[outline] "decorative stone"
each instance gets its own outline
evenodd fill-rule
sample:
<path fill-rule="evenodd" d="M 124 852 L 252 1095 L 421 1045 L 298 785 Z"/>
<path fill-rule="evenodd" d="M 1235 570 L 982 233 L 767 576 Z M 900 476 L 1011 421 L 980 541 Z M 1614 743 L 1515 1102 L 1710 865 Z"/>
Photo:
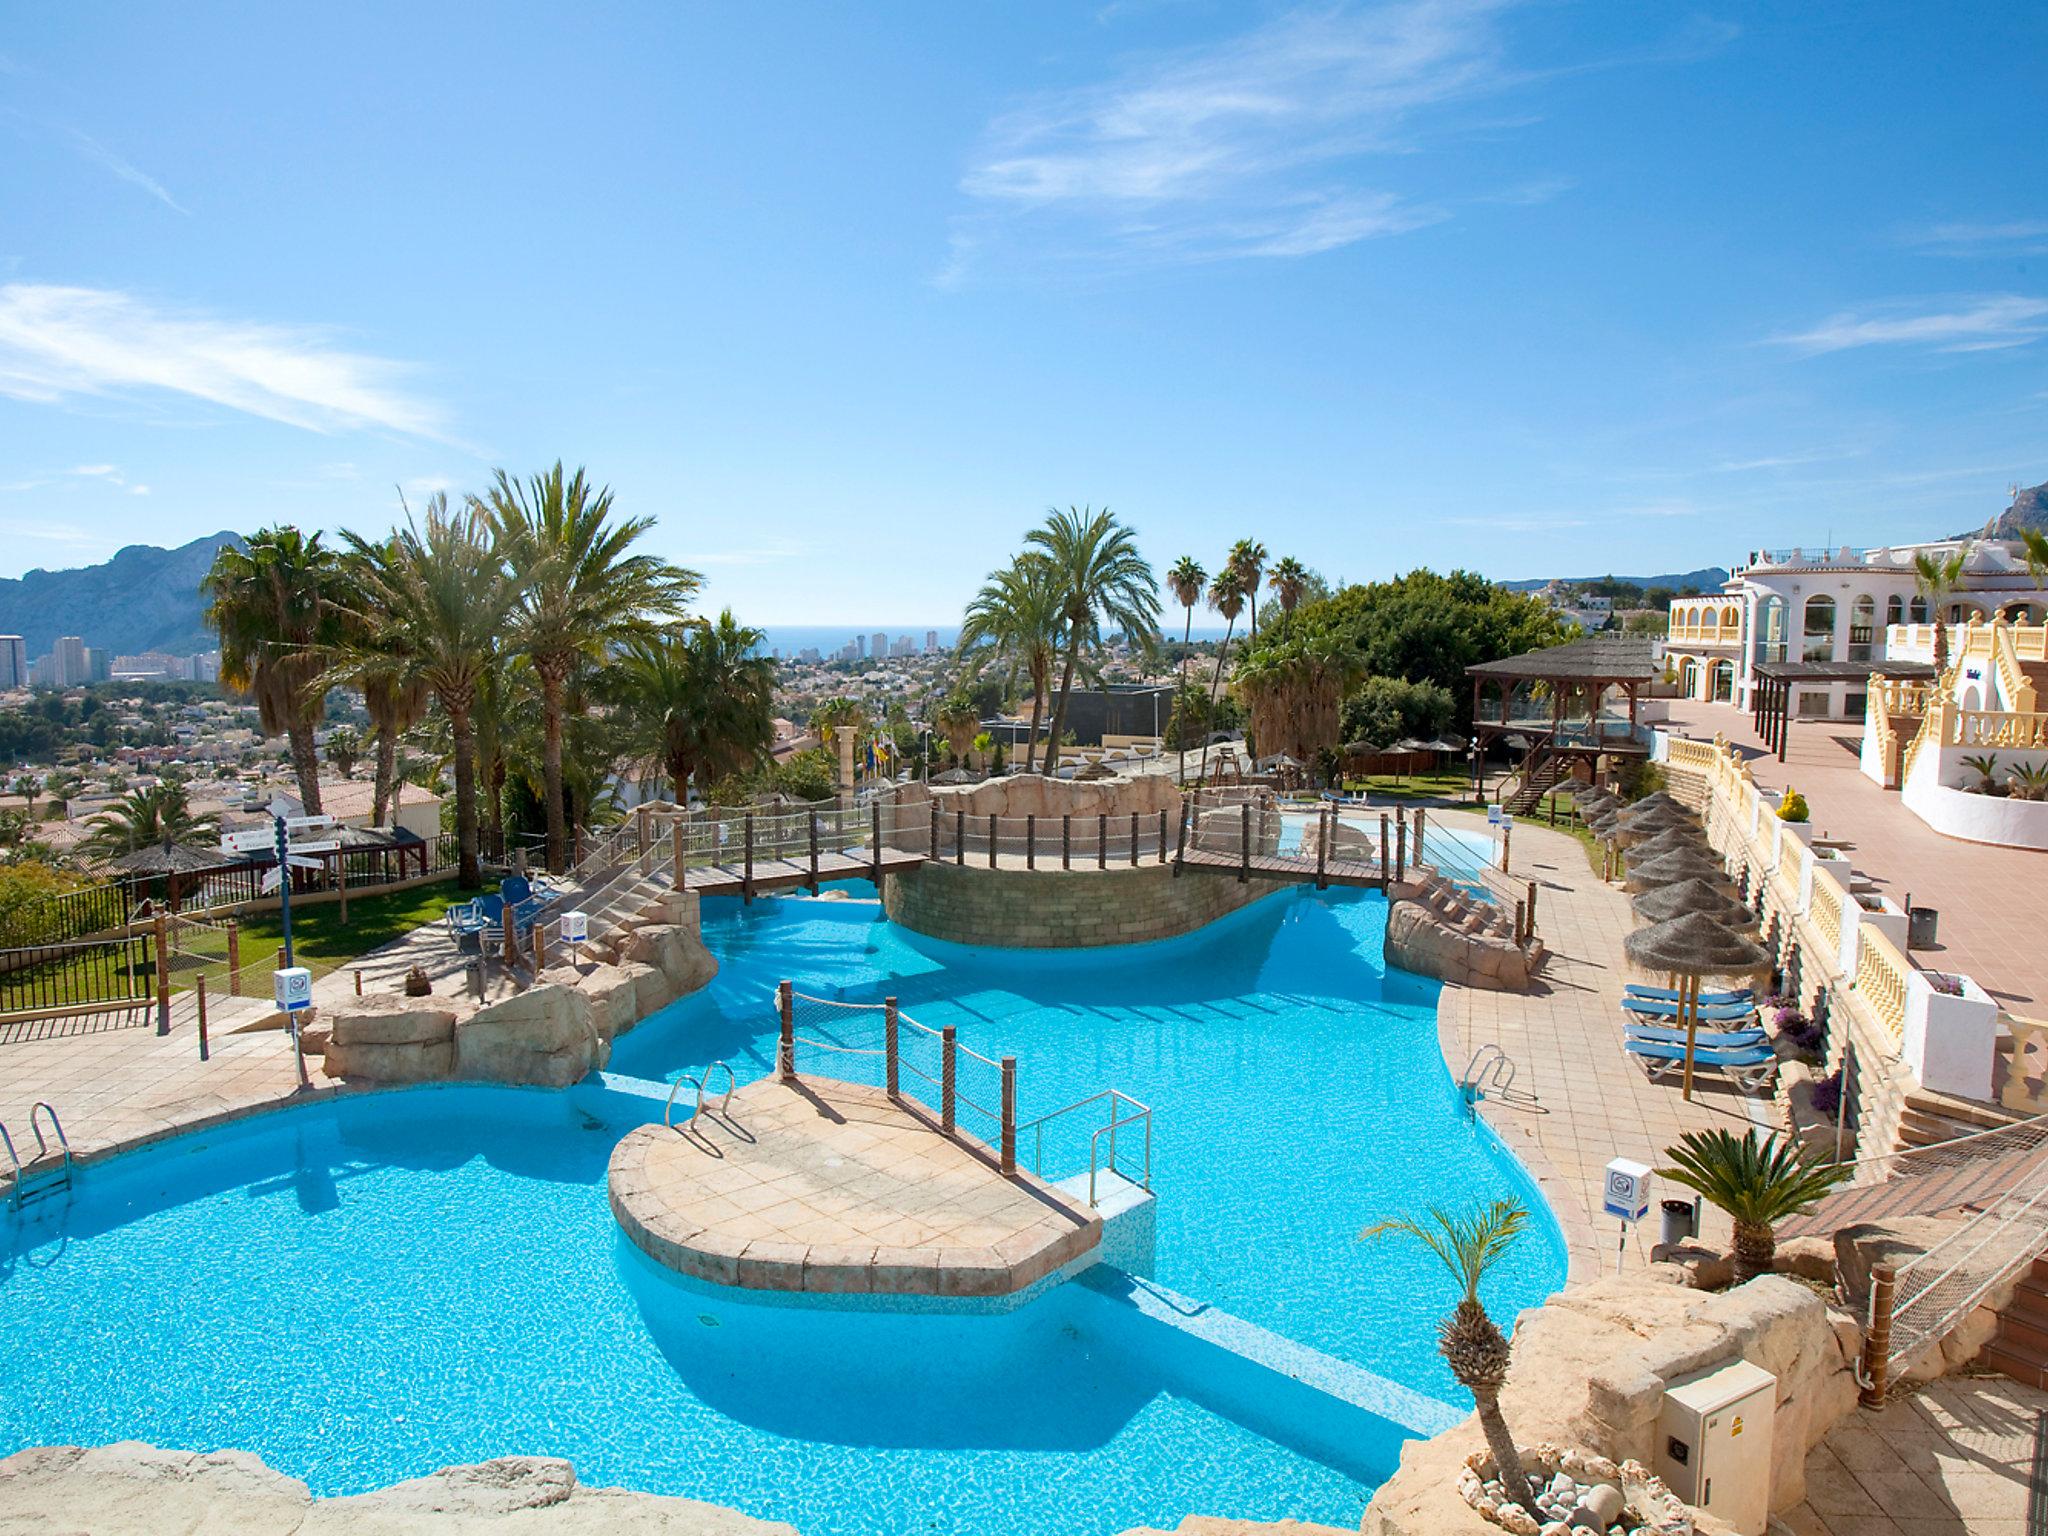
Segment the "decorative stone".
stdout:
<path fill-rule="evenodd" d="M 1624 1506 L 1624 1498 L 1621 1489 L 1613 1484 L 1597 1484 L 1584 1494 L 1570 1518 L 1572 1526 L 1583 1526 L 1603 1533 L 1621 1516 Z"/>

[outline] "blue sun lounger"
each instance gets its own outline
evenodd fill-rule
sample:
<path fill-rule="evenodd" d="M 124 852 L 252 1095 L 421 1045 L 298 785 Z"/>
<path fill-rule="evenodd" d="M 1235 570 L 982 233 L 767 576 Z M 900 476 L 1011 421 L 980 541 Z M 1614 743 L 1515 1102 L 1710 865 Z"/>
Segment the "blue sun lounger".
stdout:
<path fill-rule="evenodd" d="M 1750 1019 L 1756 1011 L 1754 1003 L 1744 1001 L 1734 1003 L 1714 1004 L 1702 1003 L 1698 1011 L 1700 1019 L 1721 1022 L 1728 1022 Z M 1673 1001 L 1636 998 L 1625 998 L 1622 1003 L 1623 1009 L 1632 1015 L 1645 1018 L 1678 1018 L 1679 1005 Z"/>
<path fill-rule="evenodd" d="M 1697 1032 L 1695 1042 L 1697 1049 L 1736 1049 L 1768 1043 L 1761 1028 L 1722 1031 L 1702 1029 Z M 1687 1032 L 1681 1027 L 1632 1023 L 1627 1030 L 1627 1039 L 1670 1044 L 1684 1045 Z"/>
<path fill-rule="evenodd" d="M 1776 1066 L 1776 1054 L 1769 1045 L 1758 1045 L 1728 1049 L 1696 1048 L 1693 1054 L 1695 1071 L 1710 1071 L 1725 1074 L 1746 1092 L 1759 1090 L 1767 1084 Z M 1686 1052 L 1683 1043 L 1670 1043 L 1629 1038 L 1624 1041 L 1624 1050 L 1641 1065 L 1653 1081 L 1682 1070 Z"/>
<path fill-rule="evenodd" d="M 1631 983 L 1624 986 L 1624 997 L 1656 1001 L 1675 1002 L 1680 994 L 1673 989 Z M 1753 1001 L 1753 991 L 1747 988 L 1722 991 L 1702 992 L 1700 998 L 1703 1005 L 1716 1005 Z"/>

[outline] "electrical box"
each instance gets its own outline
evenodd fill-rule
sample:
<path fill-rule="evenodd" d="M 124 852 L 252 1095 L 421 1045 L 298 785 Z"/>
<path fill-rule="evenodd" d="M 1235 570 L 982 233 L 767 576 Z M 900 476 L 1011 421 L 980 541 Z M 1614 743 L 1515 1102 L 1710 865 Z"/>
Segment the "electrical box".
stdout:
<path fill-rule="evenodd" d="M 277 1008 L 289 1014 L 303 1011 L 311 1007 L 312 978 L 308 969 L 303 967 L 279 968 L 274 974 L 274 997 Z"/>
<path fill-rule="evenodd" d="M 561 921 L 561 936 L 564 942 L 574 945 L 588 942 L 588 914 L 580 910 L 570 910 L 563 913 Z"/>
<path fill-rule="evenodd" d="M 1745 1536 L 1764 1536 L 1769 1521 L 1771 1461 L 1776 1377 L 1747 1361 L 1739 1360 L 1677 1379 L 1667 1387 L 1658 1428 L 1657 1473 L 1679 1498 L 1727 1523 Z"/>

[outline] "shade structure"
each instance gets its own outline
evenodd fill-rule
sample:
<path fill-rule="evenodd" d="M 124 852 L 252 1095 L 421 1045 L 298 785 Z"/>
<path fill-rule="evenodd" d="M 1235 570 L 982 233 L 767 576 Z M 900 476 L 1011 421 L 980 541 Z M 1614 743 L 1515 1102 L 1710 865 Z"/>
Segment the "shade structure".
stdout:
<path fill-rule="evenodd" d="M 1698 817 L 1689 810 L 1668 800 L 1647 797 L 1642 800 L 1623 807 L 1617 814 L 1629 826 L 1652 826 L 1683 825 L 1697 828 L 1700 824 Z"/>
<path fill-rule="evenodd" d="M 1625 829 L 1617 841 L 1628 850 L 1632 858 L 1653 858 L 1672 853 L 1697 853 L 1712 857 L 1712 851 L 1697 830 L 1674 826 L 1645 834 L 1637 834 L 1631 829 Z"/>
<path fill-rule="evenodd" d="M 1362 739 L 1345 744 L 1343 749 L 1347 754 L 1362 755 L 1376 755 L 1383 750 L 1379 745 L 1368 740 Z"/>
<path fill-rule="evenodd" d="M 1689 915 L 1704 915 L 1732 928 L 1741 928 L 1754 923 L 1754 917 L 1741 903 L 1710 882 L 1698 879 L 1689 879 L 1647 890 L 1633 897 L 1630 902 L 1636 914 L 1647 922 L 1658 923 Z"/>
<path fill-rule="evenodd" d="M 215 847 L 167 842 L 133 850 L 107 861 L 108 867 L 130 873 L 154 875 L 181 874 L 216 868 L 235 861 Z"/>
<path fill-rule="evenodd" d="M 1689 879 L 1699 879 L 1716 884 L 1728 884 L 1728 877 L 1718 862 L 1703 854 L 1694 854 L 1678 851 L 1630 861 L 1626 870 L 1626 886 L 1632 893 Z"/>
<path fill-rule="evenodd" d="M 1396 742 L 1392 750 L 1405 753 L 1419 753 L 1435 750 L 1431 743 L 1414 737 L 1406 737 Z"/>
<path fill-rule="evenodd" d="M 1671 795 L 1668 791 L 1658 790 L 1634 802 L 1630 809 L 1635 812 L 1644 813 L 1654 810 L 1668 809 L 1678 811 L 1688 816 L 1694 815 L 1691 809 Z"/>
<path fill-rule="evenodd" d="M 1743 934 L 1703 912 L 1691 912 L 1635 930 L 1624 938 L 1624 950 L 1630 962 L 1641 969 L 1679 977 L 1679 1017 L 1686 1031 L 1682 1092 L 1687 1101 L 1692 1097 L 1701 982 L 1704 977 L 1752 977 L 1768 974 L 1774 964 L 1770 953 Z"/>
<path fill-rule="evenodd" d="M 1441 736 L 1424 743 L 1424 749 L 1441 753 L 1461 753 L 1467 750 L 1467 743 Z"/>

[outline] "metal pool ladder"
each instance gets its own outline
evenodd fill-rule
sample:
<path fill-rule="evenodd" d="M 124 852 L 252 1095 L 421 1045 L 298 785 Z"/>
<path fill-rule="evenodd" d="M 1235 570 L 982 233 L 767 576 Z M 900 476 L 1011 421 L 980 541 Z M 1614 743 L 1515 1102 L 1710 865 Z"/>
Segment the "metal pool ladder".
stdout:
<path fill-rule="evenodd" d="M 1516 1064 L 1497 1043 L 1488 1042 L 1478 1047 L 1470 1059 L 1459 1084 L 1462 1101 L 1469 1114 L 1474 1111 L 1477 1101 L 1489 1092 L 1500 1098 L 1508 1098 L 1516 1075 Z"/>
<path fill-rule="evenodd" d="M 664 1113 L 664 1127 L 672 1127 L 672 1115 L 677 1094 L 686 1082 L 695 1089 L 694 1111 L 682 1130 L 689 1131 L 704 1112 L 707 1086 L 714 1074 L 723 1071 L 727 1085 L 718 1102 L 714 1117 L 723 1117 L 736 1088 L 736 1078 L 728 1062 L 722 1059 L 714 1061 L 700 1076 L 682 1076 L 672 1085 Z"/>
<path fill-rule="evenodd" d="M 0 1122 L 0 1143 L 4 1146 L 13 1168 L 12 1204 L 17 1210 L 32 1200 L 44 1198 L 70 1188 L 72 1180 L 72 1159 L 67 1137 L 54 1107 L 48 1101 L 38 1101 L 32 1106 L 30 1126 L 37 1143 L 37 1151 L 25 1167 L 4 1124 Z M 39 1166 L 53 1156 L 42 1125 L 46 1113 L 61 1159 L 56 1166 L 45 1169 Z"/>

